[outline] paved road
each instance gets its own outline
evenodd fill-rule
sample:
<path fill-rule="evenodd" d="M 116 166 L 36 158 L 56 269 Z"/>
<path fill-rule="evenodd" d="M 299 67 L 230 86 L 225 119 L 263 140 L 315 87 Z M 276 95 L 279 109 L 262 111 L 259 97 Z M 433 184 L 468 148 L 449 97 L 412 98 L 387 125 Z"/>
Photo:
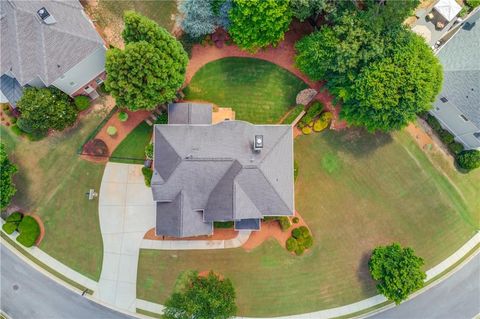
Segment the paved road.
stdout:
<path fill-rule="evenodd" d="M 480 254 L 477 254 L 471 261 L 458 271 L 444 281 L 412 299 L 394 308 L 370 317 L 369 319 L 452 319 L 471 319 L 480 313 Z"/>
<path fill-rule="evenodd" d="M 89 300 L 86 298 L 65 288 L 36 270 L 24 262 L 3 245 L 0 245 L 1 251 L 1 274 L 0 278 L 1 292 L 0 308 L 5 312 L 13 319 L 25 319 L 29 318 L 42 319 L 105 319 L 109 318 L 122 319 L 132 319 L 134 318 L 112 310 Z"/>

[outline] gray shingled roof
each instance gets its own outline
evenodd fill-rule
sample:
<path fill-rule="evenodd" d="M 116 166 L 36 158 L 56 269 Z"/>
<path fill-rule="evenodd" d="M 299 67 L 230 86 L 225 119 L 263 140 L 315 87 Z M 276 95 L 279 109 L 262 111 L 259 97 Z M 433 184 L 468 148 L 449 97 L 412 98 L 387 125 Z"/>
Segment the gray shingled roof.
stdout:
<path fill-rule="evenodd" d="M 16 106 L 16 102 L 20 99 L 23 93 L 23 87 L 16 80 L 16 79 L 10 77 L 5 74 L 0 77 L 0 90 L 8 100 L 13 106 Z"/>
<path fill-rule="evenodd" d="M 435 104 L 440 106 L 448 102 L 453 107 L 457 108 L 476 126 L 480 129 L 480 11 L 471 16 L 453 38 L 439 51 L 438 56 L 443 66 L 444 74 L 444 81 L 442 89 Z M 444 97 L 447 98 L 447 102 L 442 102 L 440 99 Z"/>
<path fill-rule="evenodd" d="M 241 121 L 225 121 L 214 125 L 179 124 L 155 125 L 154 133 L 155 151 L 154 165 L 155 169 L 152 185 L 152 191 L 155 202 L 174 202 L 180 192 L 184 194 L 184 200 L 188 202 L 191 211 L 203 211 L 203 222 L 209 226 L 214 221 L 224 221 L 257 220 L 265 216 L 294 215 L 293 164 L 293 136 L 292 127 L 288 125 L 255 125 Z M 180 227 L 187 227 L 174 222 L 164 222 L 167 226 L 157 229 L 157 233 L 168 235 L 174 233 L 181 233 Z M 253 139 L 255 135 L 263 135 L 264 141 L 263 149 L 259 152 L 253 151 Z M 183 205 L 166 204 L 170 213 L 176 210 L 177 216 L 182 214 Z M 195 222 L 188 225 L 194 228 L 189 232 L 201 234 L 205 229 Z M 162 222 L 163 213 L 157 213 L 157 224 Z M 256 225 L 251 221 L 245 221 L 244 225 Z M 189 218 L 183 218 L 182 223 L 190 223 Z M 174 230 L 164 228 L 174 226 Z M 171 172 L 166 175 L 164 171 Z"/>
<path fill-rule="evenodd" d="M 212 107 L 210 104 L 190 103 L 174 103 L 168 105 L 168 124 L 211 124 L 212 118 Z"/>
<path fill-rule="evenodd" d="M 46 1 L 35 1 L 1 0 L 0 5 L 0 22 L 2 35 L 0 40 L 1 60 L 0 75 L 11 72 L 22 86 L 39 77 L 48 86 L 66 72 L 96 50 L 103 45 L 103 41 L 83 12 L 83 8 L 77 0 L 61 1 L 50 0 Z M 43 7 L 56 19 L 56 24 L 46 25 L 38 16 L 36 11 Z"/>

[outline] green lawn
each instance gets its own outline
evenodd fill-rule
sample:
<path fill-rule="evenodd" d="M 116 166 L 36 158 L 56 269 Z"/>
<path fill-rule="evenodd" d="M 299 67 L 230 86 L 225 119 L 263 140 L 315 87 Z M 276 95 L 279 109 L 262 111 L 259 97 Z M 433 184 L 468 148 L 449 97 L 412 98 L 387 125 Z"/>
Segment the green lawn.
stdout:
<path fill-rule="evenodd" d="M 257 123 L 268 124 L 277 123 L 288 110 L 295 105 L 295 99 L 298 92 L 307 87 L 305 83 L 294 75 L 272 63 L 257 59 L 247 58 L 225 58 L 207 64 L 200 69 L 193 77 L 190 83 L 184 90 L 186 100 L 210 101 L 221 107 L 231 107 L 236 113 L 236 119 Z"/>
<path fill-rule="evenodd" d="M 376 294 L 375 285 L 369 276 L 367 262 L 372 248 L 395 241 L 412 247 L 426 260 L 426 270 L 437 264 L 457 249 L 472 236 L 478 227 L 480 198 L 478 194 L 479 172 L 467 175 L 437 170 L 443 160 L 438 158 L 434 167 L 425 154 L 405 132 L 388 135 L 371 135 L 355 130 L 340 132 L 328 131 L 295 139 L 295 156 L 301 168 L 296 184 L 296 207 L 312 230 L 315 240 L 313 249 L 301 257 L 292 256 L 272 240 L 248 253 L 240 249 L 201 251 L 169 251 L 141 250 L 137 286 L 137 298 L 163 303 L 171 292 L 176 276 L 183 271 L 193 269 L 201 271 L 212 269 L 232 279 L 237 291 L 239 315 L 254 316 L 274 316 L 308 312 L 348 304 Z"/>
<path fill-rule="evenodd" d="M 98 212 L 98 200 L 88 201 L 85 193 L 94 188 L 98 193 L 104 168 L 104 164 L 95 164 L 81 159 L 76 153 L 77 149 L 88 135 L 101 121 L 101 115 L 94 113 L 81 120 L 78 126 L 63 133 L 57 133 L 38 142 L 31 142 L 26 139 L 14 136 L 8 128 L 1 127 L 1 139 L 6 145 L 11 158 L 19 166 L 19 173 L 15 175 L 14 181 L 18 190 L 13 200 L 13 204 L 20 206 L 28 212 L 34 212 L 41 217 L 45 225 L 46 233 L 40 247 L 44 251 L 65 264 L 94 280 L 98 280 L 101 269 L 103 254 L 103 244 L 99 227 Z"/>
<path fill-rule="evenodd" d="M 128 135 L 117 147 L 112 154 L 110 161 L 124 163 L 143 164 L 145 157 L 145 148 L 149 143 L 151 139 L 153 131 L 153 127 L 149 125 L 143 121 L 131 132 Z"/>

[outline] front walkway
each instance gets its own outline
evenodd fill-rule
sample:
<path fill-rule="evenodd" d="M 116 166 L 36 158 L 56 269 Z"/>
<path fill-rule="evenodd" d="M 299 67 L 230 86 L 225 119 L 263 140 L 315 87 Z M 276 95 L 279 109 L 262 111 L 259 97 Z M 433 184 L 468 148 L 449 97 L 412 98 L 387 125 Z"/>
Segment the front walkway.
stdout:
<path fill-rule="evenodd" d="M 99 194 L 99 211 L 100 225 L 103 239 L 104 251 L 102 270 L 97 290 L 93 296 L 105 303 L 113 305 L 119 308 L 135 312 L 136 308 L 136 286 L 138 259 L 140 247 L 143 237 L 148 230 L 155 226 L 155 206 L 150 188 L 145 186 L 144 178 L 141 172 L 141 165 L 113 163 L 109 162 L 106 166 Z"/>

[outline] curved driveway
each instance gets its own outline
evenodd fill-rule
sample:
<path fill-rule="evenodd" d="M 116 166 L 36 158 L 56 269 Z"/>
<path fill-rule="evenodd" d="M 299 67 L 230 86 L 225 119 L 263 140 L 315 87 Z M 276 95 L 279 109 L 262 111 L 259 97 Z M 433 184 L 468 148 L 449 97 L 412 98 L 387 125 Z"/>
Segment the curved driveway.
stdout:
<path fill-rule="evenodd" d="M 480 252 L 471 260 L 459 270 L 443 281 L 412 299 L 405 302 L 400 305 L 388 310 L 369 317 L 369 319 L 452 319 L 469 319 L 473 318 L 480 313 Z"/>
<path fill-rule="evenodd" d="M 87 318 L 94 319 L 133 319 L 135 318 L 112 310 L 90 300 L 68 289 L 49 278 L 27 264 L 2 244 L 1 246 L 1 309 L 13 319 L 31 318 L 46 319 L 44 318 L 55 319 L 83 319 Z"/>

